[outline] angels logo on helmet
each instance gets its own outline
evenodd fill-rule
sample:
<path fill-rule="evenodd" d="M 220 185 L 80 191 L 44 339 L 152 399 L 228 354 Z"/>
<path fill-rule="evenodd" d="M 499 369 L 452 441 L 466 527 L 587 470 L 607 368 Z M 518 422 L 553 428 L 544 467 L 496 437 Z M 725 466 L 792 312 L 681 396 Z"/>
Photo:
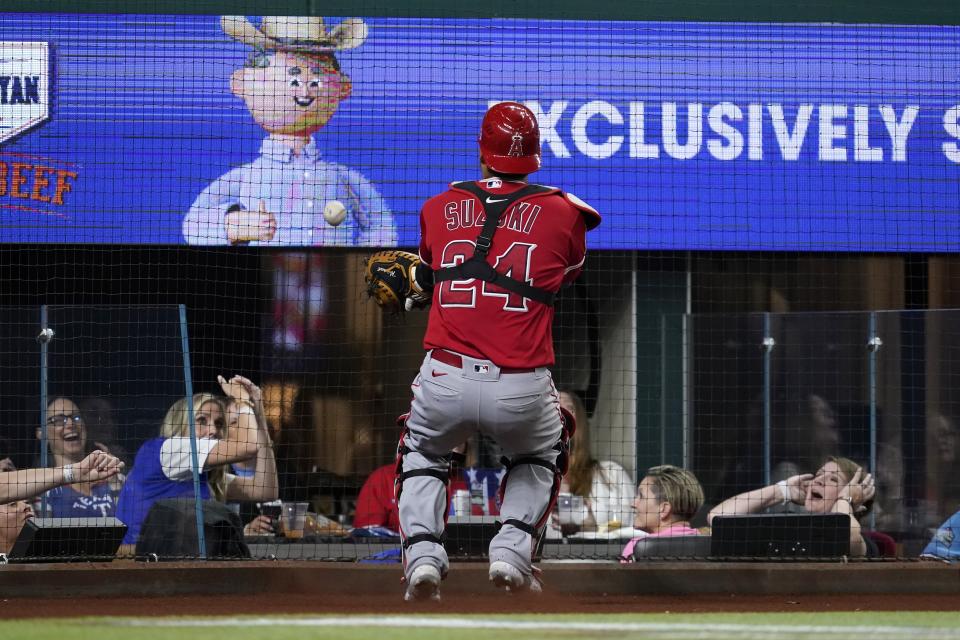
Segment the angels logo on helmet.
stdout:
<path fill-rule="evenodd" d="M 502 102 L 491 107 L 483 118 L 479 143 L 482 161 L 493 171 L 504 174 L 520 174 L 525 175 L 535 172 L 540 168 L 541 160 L 540 133 L 536 118 L 532 111 L 524 105 L 516 102 Z"/>
<path fill-rule="evenodd" d="M 514 157 L 523 157 L 523 143 L 522 145 L 523 138 L 520 132 L 515 132 L 512 137 L 512 143 L 507 155 Z"/>

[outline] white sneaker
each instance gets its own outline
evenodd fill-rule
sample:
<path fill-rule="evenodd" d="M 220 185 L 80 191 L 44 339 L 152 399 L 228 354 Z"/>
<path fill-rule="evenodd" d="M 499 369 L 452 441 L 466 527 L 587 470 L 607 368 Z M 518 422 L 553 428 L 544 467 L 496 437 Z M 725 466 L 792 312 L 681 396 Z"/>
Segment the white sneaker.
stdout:
<path fill-rule="evenodd" d="M 430 600 L 440 602 L 440 597 L 439 588 L 441 580 L 441 575 L 438 569 L 432 565 L 428 564 L 422 564 L 415 568 L 410 577 L 405 595 L 404 597 L 405 601 L 421 601 Z"/>
<path fill-rule="evenodd" d="M 504 561 L 496 561 L 490 564 L 489 575 L 489 579 L 497 588 L 504 588 L 509 592 L 525 592 L 538 593 L 542 591 L 541 582 L 532 576 L 526 576 L 516 567 Z"/>

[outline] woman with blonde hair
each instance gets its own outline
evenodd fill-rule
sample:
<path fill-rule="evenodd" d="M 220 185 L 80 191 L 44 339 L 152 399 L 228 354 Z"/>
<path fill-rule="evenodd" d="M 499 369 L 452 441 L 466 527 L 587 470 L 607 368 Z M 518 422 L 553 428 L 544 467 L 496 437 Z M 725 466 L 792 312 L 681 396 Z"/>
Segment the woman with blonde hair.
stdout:
<path fill-rule="evenodd" d="M 876 550 L 872 543 L 868 543 L 862 534 L 860 520 L 871 508 L 876 490 L 873 476 L 852 460 L 830 455 L 815 474 L 799 474 L 765 487 L 737 495 L 722 502 L 713 508 L 708 515 L 708 524 L 717 516 L 738 515 L 765 512 L 781 512 L 786 511 L 817 514 L 830 513 L 843 513 L 850 517 L 850 554 L 855 557 L 876 555 Z"/>
<path fill-rule="evenodd" d="M 637 494 L 634 504 L 634 528 L 643 531 L 647 535 L 631 539 L 624 548 L 621 555 L 621 562 L 632 562 L 637 544 L 643 540 L 656 538 L 700 535 L 701 531 L 691 526 L 691 521 L 704 503 L 704 492 L 696 476 L 688 470 L 671 465 L 658 465 L 647 470 L 637 489 Z"/>
<path fill-rule="evenodd" d="M 259 388 L 246 378 L 236 375 L 228 381 L 221 376 L 217 379 L 230 400 L 238 406 L 236 429 L 228 429 L 226 419 L 226 404 L 221 398 L 208 393 L 196 393 L 192 399 L 181 398 L 170 407 L 163 421 L 159 437 L 147 441 L 140 449 L 120 496 L 116 516 L 129 527 L 123 544 L 136 544 L 142 523 L 153 504 L 159 500 L 194 495 L 192 458 L 195 445 L 200 478 L 200 494 L 202 499 L 265 501 L 275 500 L 277 496 L 276 470 L 271 441 L 265 422 L 256 417 L 261 414 Z M 254 457 L 258 460 L 254 476 L 239 478 L 228 474 L 226 468 L 229 464 Z M 196 428 L 196 440 L 192 444 L 190 436 L 190 404 Z"/>
<path fill-rule="evenodd" d="M 551 518 L 551 527 L 565 535 L 586 531 L 610 531 L 628 525 L 635 493 L 634 481 L 622 466 L 610 460 L 598 461 L 593 457 L 590 444 L 590 426 L 585 406 L 578 394 L 572 391 L 564 390 L 559 393 L 559 404 L 574 416 L 576 423 L 576 430 L 570 444 L 570 465 L 561 485 L 561 493 L 568 493 L 582 498 L 582 508 L 574 510 L 562 523 L 556 511 Z"/>

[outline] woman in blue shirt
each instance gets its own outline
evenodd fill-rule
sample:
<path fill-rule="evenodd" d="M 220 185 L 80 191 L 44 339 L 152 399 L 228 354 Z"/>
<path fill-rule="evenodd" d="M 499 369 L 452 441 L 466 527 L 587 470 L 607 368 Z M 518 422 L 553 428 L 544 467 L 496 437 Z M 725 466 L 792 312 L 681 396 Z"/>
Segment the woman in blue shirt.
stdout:
<path fill-rule="evenodd" d="M 196 434 L 196 449 L 200 475 L 200 494 L 203 499 L 269 501 L 277 498 L 276 471 L 271 441 L 266 426 L 257 419 L 261 392 L 251 381 L 236 375 L 228 381 L 219 375 L 218 381 L 230 400 L 238 406 L 236 428 L 228 429 L 226 419 L 226 407 L 223 399 L 208 393 L 195 394 L 192 399 L 182 398 L 172 405 L 165 416 L 159 437 L 146 441 L 136 455 L 133 467 L 121 493 L 116 516 L 129 527 L 123 544 L 136 544 L 143 521 L 154 503 L 163 499 L 193 496 L 192 451 L 189 424 L 188 402 L 192 402 Z M 228 464 L 252 458 L 258 459 L 254 476 L 242 478 L 227 474 Z"/>
<path fill-rule="evenodd" d="M 124 480 L 123 474 L 116 474 L 108 479 L 94 482 L 77 482 L 61 485 L 46 493 L 46 511 L 43 515 L 61 518 L 109 517 L 114 515 L 117 499 Z M 46 431 L 47 443 L 52 459 L 52 466 L 59 467 L 80 463 L 93 449 L 106 450 L 100 443 L 88 443 L 88 434 L 85 422 L 77 404 L 69 398 L 57 397 L 48 404 L 46 414 Z M 38 440 L 42 438 L 42 431 L 38 428 L 36 434 Z"/>

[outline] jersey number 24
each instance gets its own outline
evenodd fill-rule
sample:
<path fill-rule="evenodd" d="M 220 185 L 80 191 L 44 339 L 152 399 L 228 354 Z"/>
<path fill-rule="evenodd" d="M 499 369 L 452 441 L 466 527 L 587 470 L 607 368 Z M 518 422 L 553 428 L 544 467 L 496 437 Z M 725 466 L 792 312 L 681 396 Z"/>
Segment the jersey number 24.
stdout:
<path fill-rule="evenodd" d="M 439 304 L 444 307 L 476 307 L 476 294 L 503 299 L 503 310 L 508 311 L 526 312 L 528 300 L 519 294 L 509 292 L 495 285 L 475 279 L 454 281 L 444 281 L 440 283 Z M 514 242 L 504 252 L 497 256 L 493 264 L 495 270 L 514 279 L 527 282 L 530 286 L 534 284 L 530 277 L 531 261 L 536 244 Z M 442 260 L 442 267 L 451 267 L 462 263 L 474 253 L 475 242 L 467 240 L 456 240 L 447 244 L 443 251 Z"/>

